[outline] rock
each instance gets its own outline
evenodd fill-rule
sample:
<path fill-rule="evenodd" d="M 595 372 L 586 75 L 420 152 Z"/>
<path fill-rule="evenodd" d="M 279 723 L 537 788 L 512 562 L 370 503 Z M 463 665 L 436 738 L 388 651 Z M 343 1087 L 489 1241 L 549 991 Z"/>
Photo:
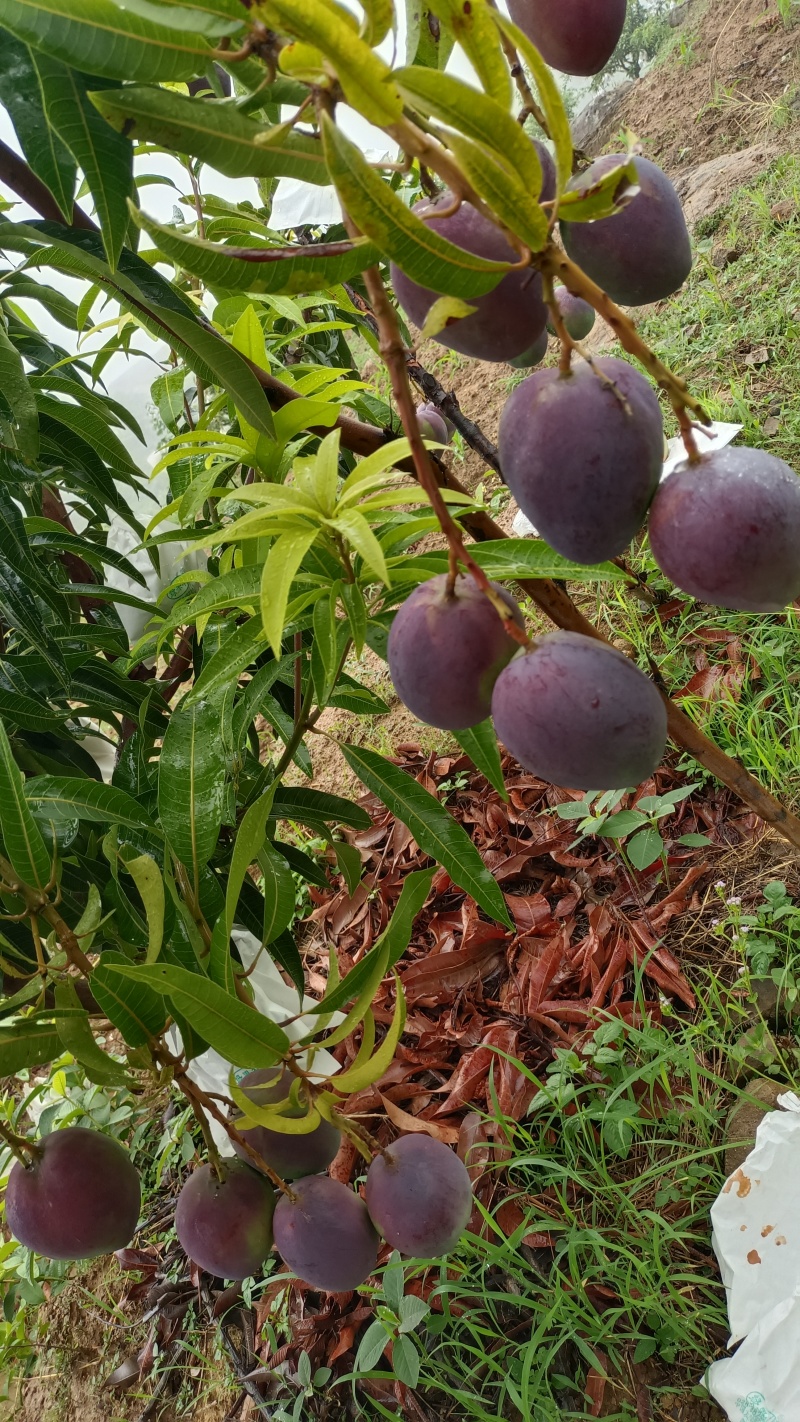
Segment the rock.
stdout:
<path fill-rule="evenodd" d="M 712 255 L 712 263 L 718 269 L 723 270 L 734 263 L 743 255 L 740 249 L 722 246 L 714 249 Z"/>
<path fill-rule="evenodd" d="M 679 28 L 688 17 L 688 13 L 691 6 L 691 0 L 684 0 L 684 3 L 677 5 L 669 11 L 667 16 L 668 24 L 673 28 Z"/>
<path fill-rule="evenodd" d="M 675 186 L 682 201 L 687 222 L 691 229 L 702 219 L 710 217 L 727 203 L 733 192 L 757 176 L 761 176 L 772 161 L 781 151 L 779 145 L 763 142 L 738 152 L 722 155 L 690 169 L 675 178 Z"/>
<path fill-rule="evenodd" d="M 751 1027 L 739 1037 L 733 1049 L 733 1055 L 741 1064 L 741 1068 L 751 1074 L 765 1072 L 778 1060 L 779 1049 L 773 1036 L 763 1021 Z"/>
<path fill-rule="evenodd" d="M 744 1095 L 729 1116 L 726 1129 L 725 1169 L 728 1177 L 740 1168 L 753 1146 L 757 1129 L 768 1112 L 776 1108 L 778 1096 L 790 1089 L 787 1084 L 758 1077 L 748 1082 L 744 1088 Z"/>
<path fill-rule="evenodd" d="M 612 89 L 599 94 L 581 109 L 572 125 L 573 141 L 575 148 L 593 156 L 600 151 L 612 134 L 614 120 L 622 105 L 629 95 L 636 81 L 628 79 Z"/>
<path fill-rule="evenodd" d="M 750 989 L 754 998 L 754 1005 L 761 1017 L 775 1026 L 784 1025 L 800 1013 L 800 1002 L 787 1003 L 784 995 L 771 977 L 751 978 Z"/>

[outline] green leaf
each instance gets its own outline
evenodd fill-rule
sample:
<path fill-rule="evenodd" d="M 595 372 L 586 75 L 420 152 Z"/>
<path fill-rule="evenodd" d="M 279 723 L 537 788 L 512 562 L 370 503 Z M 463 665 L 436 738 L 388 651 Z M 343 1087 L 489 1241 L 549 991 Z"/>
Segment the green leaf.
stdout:
<path fill-rule="evenodd" d="M 318 790 L 284 785 L 277 787 L 270 818 L 296 821 L 312 825 L 330 823 L 342 824 L 355 829 L 369 829 L 373 823 L 363 808 L 342 797 Z"/>
<path fill-rule="evenodd" d="M 409 1294 L 404 1296 L 400 1301 L 398 1311 L 401 1322 L 399 1332 L 403 1334 L 415 1330 L 423 1319 L 430 1313 L 430 1306 L 417 1296 Z"/>
<path fill-rule="evenodd" d="M 276 658 L 280 657 L 288 601 L 292 584 L 306 554 L 319 535 L 320 529 L 316 526 L 282 534 L 273 542 L 263 569 L 260 600 L 262 622 L 264 631 Z"/>
<path fill-rule="evenodd" d="M 54 198 L 66 222 L 71 222 L 72 216 L 76 174 L 76 165 L 72 155 L 49 124 L 45 115 L 37 71 L 29 48 L 7 31 L 0 31 L 0 100 L 8 111 L 25 158 L 32 171 L 43 182 Z"/>
<path fill-rule="evenodd" d="M 507 228 L 518 236 L 533 252 L 543 250 L 548 238 L 548 219 L 544 209 L 538 204 L 538 191 L 531 192 L 516 174 L 513 168 L 500 160 L 483 146 L 457 134 L 445 134 L 446 141 L 471 184 Z M 530 276 L 533 281 L 534 272 L 531 267 Z"/>
<path fill-rule="evenodd" d="M 239 826 L 237 833 L 227 881 L 224 920 L 226 928 L 226 947 L 234 922 L 240 894 L 248 869 L 257 859 L 266 838 L 266 826 L 272 806 L 275 788 L 274 783 L 266 793 L 248 807 Z M 213 980 L 219 981 L 210 965 L 209 973 Z"/>
<path fill-rule="evenodd" d="M 388 65 L 374 53 L 369 44 L 357 36 L 341 9 L 329 5 L 323 0 L 264 0 L 259 10 L 265 23 L 319 49 L 335 70 L 347 102 L 377 126 L 388 126 L 396 123 L 402 118 L 403 106 L 402 99 L 395 85 Z"/>
<path fill-rule="evenodd" d="M 362 24 L 362 36 L 370 46 L 374 47 L 380 44 L 395 27 L 394 5 L 393 0 L 358 0 L 364 11 L 364 20 Z"/>
<path fill-rule="evenodd" d="M 420 1371 L 420 1360 L 418 1351 L 412 1339 L 402 1334 L 394 1340 L 392 1355 L 392 1369 L 399 1382 L 412 1389 L 416 1388 L 419 1381 Z"/>
<path fill-rule="evenodd" d="M 177 339 L 169 342 L 186 353 L 187 364 L 200 376 L 218 384 L 230 394 L 236 406 L 251 425 L 263 434 L 274 438 L 274 425 L 271 410 L 261 385 L 242 357 L 225 341 L 197 319 L 163 307 L 153 306 L 150 310 L 151 321 L 162 326 Z M 143 320 L 142 324 L 154 334 L 153 327 Z"/>
<path fill-rule="evenodd" d="M 137 141 L 152 143 L 199 159 L 229 177 L 273 178 L 285 176 L 320 185 L 327 183 L 322 145 L 317 139 L 263 124 L 242 114 L 230 103 L 189 98 L 168 90 L 145 85 L 127 85 L 120 89 L 104 89 L 93 92 L 89 97 L 103 118 L 112 128 Z"/>
<path fill-rule="evenodd" d="M 341 594 L 347 616 L 356 656 L 360 658 L 366 641 L 367 623 L 367 610 L 363 592 L 358 584 L 352 584 L 344 583 L 341 589 Z"/>
<path fill-rule="evenodd" d="M 152 856 L 146 854 L 125 859 L 125 868 L 131 875 L 144 905 L 148 927 L 148 943 L 146 963 L 153 963 L 158 959 L 163 941 L 165 904 L 164 886 L 161 871 Z"/>
<path fill-rule="evenodd" d="M 58 1016 L 56 1023 L 59 1036 L 64 1050 L 70 1052 L 83 1066 L 91 1080 L 103 1085 L 114 1086 L 126 1086 L 129 1081 L 124 1067 L 109 1056 L 98 1044 L 92 1034 L 88 1012 L 82 1011 L 75 987 L 69 979 L 55 984 L 55 996 L 56 1008 L 60 1011 L 71 1010 L 70 1015 Z"/>
<path fill-rule="evenodd" d="M 272 944 L 292 922 L 295 912 L 295 886 L 292 874 L 285 860 L 267 841 L 262 847 L 257 858 L 263 875 L 262 893 L 264 900 L 264 911 L 262 941 L 266 944 Z"/>
<path fill-rule="evenodd" d="M 358 1373 L 369 1373 L 377 1366 L 390 1342 L 389 1335 L 380 1320 L 375 1320 L 369 1326 L 359 1344 L 355 1366 Z"/>
<path fill-rule="evenodd" d="M 713 841 L 708 836 L 697 833 L 691 833 L 679 837 L 676 843 L 690 847 L 699 847 L 713 844 Z"/>
<path fill-rule="evenodd" d="M 569 120 L 561 91 L 551 71 L 538 51 L 522 30 L 495 9 L 490 9 L 491 20 L 512 42 L 533 76 L 554 147 L 557 176 L 557 192 L 562 194 L 570 179 L 572 171 L 573 148 Z"/>
<path fill-rule="evenodd" d="M 406 1015 L 406 999 L 398 976 L 395 972 L 396 1005 L 391 1024 L 377 1051 L 363 1064 L 353 1066 L 332 1078 L 331 1084 L 339 1093 L 348 1094 L 362 1090 L 379 1080 L 391 1065 L 405 1025 Z"/>
<path fill-rule="evenodd" d="M 22 1019 L 0 1028 L 0 1077 L 11 1077 L 23 1069 L 53 1061 L 64 1053 L 56 1026 L 43 1021 Z"/>
<path fill-rule="evenodd" d="M 44 809 L 49 817 L 56 819 L 76 816 L 82 820 L 103 824 L 115 823 L 134 828 L 154 829 L 152 821 L 141 805 L 131 796 L 119 788 L 88 779 L 66 777 L 42 776 L 29 779 L 25 785 L 25 796 L 35 805 Z"/>
<path fill-rule="evenodd" d="M 196 34 L 194 27 L 184 24 L 180 28 L 156 23 L 118 5 L 112 0 L 0 0 L 0 22 L 20 38 L 76 69 L 110 78 L 129 81 L 144 79 L 152 83 L 192 78 L 206 68 L 212 47 Z"/>
<path fill-rule="evenodd" d="M 393 259 L 412 280 L 440 294 L 468 300 L 492 291 L 511 264 L 492 262 L 470 254 L 441 237 L 416 216 L 367 161 L 357 147 L 344 137 L 327 115 L 323 115 L 322 129 L 329 171 L 344 206 L 362 233 L 375 243 L 381 252 Z"/>
<path fill-rule="evenodd" d="M 0 720 L 0 827 L 6 855 L 21 882 L 32 888 L 44 890 L 51 879 L 51 859 L 40 830 L 34 819 L 24 793 L 24 779 L 15 762 L 5 727 Z"/>
<path fill-rule="evenodd" d="M 475 313 L 478 308 L 453 297 L 443 297 L 436 300 L 430 308 L 420 332 L 419 338 L 420 344 L 435 337 L 455 322 Z"/>
<path fill-rule="evenodd" d="M 291 1096 L 287 1096 L 283 1101 L 265 1106 L 256 1105 L 241 1089 L 236 1081 L 235 1074 L 231 1070 L 228 1083 L 228 1092 L 235 1105 L 241 1110 L 244 1121 L 247 1125 L 266 1126 L 270 1129 L 292 1135 L 308 1135 L 317 1128 L 321 1119 L 318 1111 L 312 1107 L 302 1112 L 294 1103 Z M 238 1119 L 234 1124 L 239 1125 Z"/>
<path fill-rule="evenodd" d="M 156 1038 L 166 1025 L 167 1013 L 164 998 L 140 982 L 133 981 L 115 968 L 131 966 L 123 955 L 106 950 L 92 973 L 91 985 L 93 994 L 102 1010 L 132 1048 L 144 1047 L 151 1038 Z"/>
<path fill-rule="evenodd" d="M 576 222 L 591 222 L 613 215 L 624 208 L 639 192 L 639 178 L 635 163 L 632 159 L 606 173 L 589 187 L 581 188 L 571 188 L 561 196 L 559 207 L 559 217 L 561 221 Z"/>
<path fill-rule="evenodd" d="M 202 699 L 187 706 L 180 704 L 174 712 L 164 737 L 159 764 L 158 791 L 159 816 L 170 847 L 191 873 L 195 887 L 199 885 L 200 870 L 210 861 L 216 847 L 224 810 L 227 755 L 223 734 L 222 700 L 218 697 Z"/>
<path fill-rule="evenodd" d="M 92 197 L 99 221 L 109 265 L 114 270 L 126 236 L 129 220 L 127 203 L 133 187 L 133 148 L 128 139 L 116 134 L 103 119 L 88 98 L 86 77 L 41 51 L 34 51 L 32 55 L 42 92 L 46 116 L 53 130 L 67 147 L 82 171 Z"/>
<path fill-rule="evenodd" d="M 177 1009 L 213 1048 L 234 1065 L 245 1068 L 269 1067 L 278 1062 L 289 1049 L 290 1043 L 285 1033 L 268 1018 L 230 995 L 222 988 L 205 977 L 182 968 L 158 964 L 151 966 L 133 966 L 117 971 L 167 996 Z"/>
<path fill-rule="evenodd" d="M 636 811 L 628 810 L 609 816 L 596 831 L 600 836 L 618 839 L 624 839 L 635 830 L 640 828 L 647 823 L 646 816 Z"/>
<path fill-rule="evenodd" d="M 442 865 L 456 884 L 473 897 L 488 915 L 499 922 L 512 926 L 502 892 L 463 828 L 450 815 L 448 811 L 411 776 L 376 753 L 361 747 L 345 744 L 341 748 L 347 762 L 362 781 L 413 834 L 421 850 Z"/>
<path fill-rule="evenodd" d="M 627 576 L 611 562 L 589 566 L 574 563 L 556 553 L 541 540 L 509 538 L 472 545 L 470 550 L 476 561 L 492 579 L 504 581 L 532 578 L 559 578 L 576 582 L 625 581 Z M 436 576 L 447 569 L 447 551 L 433 550 L 429 553 L 387 560 L 395 584 L 408 578 L 418 581 L 418 573 L 425 569 L 425 575 Z"/>
<path fill-rule="evenodd" d="M 472 0 L 468 5 L 462 0 L 427 0 L 429 8 L 450 29 L 470 60 L 486 92 L 508 111 L 512 95 L 511 78 L 496 29 L 492 23 L 492 11 L 486 0 Z"/>
<path fill-rule="evenodd" d="M 482 723 L 466 730 L 454 733 L 456 739 L 476 767 L 500 794 L 504 801 L 508 802 L 509 797 L 504 780 L 498 743 L 491 717 Z"/>
<path fill-rule="evenodd" d="M 338 867 L 344 878 L 348 892 L 352 897 L 361 880 L 363 866 L 359 850 L 345 841 L 334 841 L 333 845 Z"/>
<path fill-rule="evenodd" d="M 661 857 L 664 847 L 663 839 L 657 829 L 650 827 L 635 835 L 626 846 L 626 852 L 633 866 L 642 872 Z"/>
<path fill-rule="evenodd" d="M 346 509 L 331 520 L 331 525 L 345 537 L 367 566 L 381 582 L 390 585 L 391 580 L 382 548 L 365 517 L 355 509 Z"/>
<path fill-rule="evenodd" d="M 11 410 L 13 423 L 12 430 L 14 441 L 21 454 L 32 460 L 38 457 L 39 441 L 38 410 L 35 396 L 25 372 L 22 356 L 9 338 L 0 316 L 0 388 Z"/>

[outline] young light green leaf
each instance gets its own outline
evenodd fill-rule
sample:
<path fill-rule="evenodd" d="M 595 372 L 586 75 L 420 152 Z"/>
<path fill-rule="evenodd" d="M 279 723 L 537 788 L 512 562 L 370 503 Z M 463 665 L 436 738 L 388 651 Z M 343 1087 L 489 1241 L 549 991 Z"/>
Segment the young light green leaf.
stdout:
<path fill-rule="evenodd" d="M 234 1124 L 239 1130 L 244 1126 L 263 1126 L 271 1130 L 291 1135 L 302 1135 L 309 1134 L 317 1128 L 321 1119 L 319 1112 L 312 1107 L 301 1114 L 288 1095 L 284 1101 L 264 1107 L 256 1105 L 241 1089 L 232 1071 L 229 1076 L 228 1087 L 229 1093 L 234 1103 L 242 1112 L 243 1121 L 234 1120 Z"/>
<path fill-rule="evenodd" d="M 477 308 L 457 298 L 449 297 L 441 297 L 434 302 L 429 311 L 419 335 L 420 343 L 433 338 L 438 335 L 449 326 L 476 312 Z"/>
<path fill-rule="evenodd" d="M 50 191 L 65 220 L 69 223 L 72 219 L 76 172 L 76 165 L 72 155 L 48 122 L 45 115 L 37 71 L 29 47 L 4 29 L 0 34 L 0 100 L 8 111 L 25 158 L 31 169 Z"/>
<path fill-rule="evenodd" d="M 329 171 L 344 206 L 362 233 L 375 243 L 383 254 L 393 259 L 412 280 L 440 294 L 470 300 L 493 289 L 512 264 L 492 262 L 465 252 L 437 234 L 415 215 L 367 161 L 358 148 L 346 138 L 327 115 L 323 115 L 322 130 Z"/>
<path fill-rule="evenodd" d="M 358 0 L 364 11 L 364 17 L 361 30 L 362 37 L 371 47 L 375 47 L 381 43 L 395 26 L 394 4 L 392 0 Z"/>
<path fill-rule="evenodd" d="M 421 850 L 439 862 L 447 871 L 454 882 L 471 895 L 490 917 L 511 927 L 512 923 L 501 890 L 463 828 L 450 815 L 444 806 L 405 772 L 375 752 L 346 743 L 341 748 L 347 762 L 362 781 L 413 834 Z"/>
<path fill-rule="evenodd" d="M 362 962 L 368 966 L 361 977 L 357 997 L 341 1023 L 319 1043 L 329 1049 L 347 1038 L 367 1014 L 380 984 L 387 970 L 389 951 L 384 941 L 380 941 Z M 319 1032 L 318 1026 L 305 1040 L 310 1042 Z M 330 1012 L 330 1001 L 321 1004 Z"/>
<path fill-rule="evenodd" d="M 347 509 L 339 513 L 330 521 L 332 527 L 345 537 L 350 544 L 380 581 L 389 586 L 391 580 L 385 557 L 379 542 L 366 519 L 357 509 Z"/>
<path fill-rule="evenodd" d="M 21 883 L 35 889 L 44 890 L 51 878 L 51 857 L 25 796 L 23 776 L 16 764 L 5 727 L 0 720 L 0 829 L 6 855 Z"/>
<path fill-rule="evenodd" d="M 534 252 L 544 249 L 548 234 L 548 217 L 538 201 L 538 194 L 531 193 L 512 168 L 483 146 L 458 134 L 445 134 L 444 138 L 474 188 L 509 230 L 514 233 Z M 530 281 L 535 280 L 535 271 L 531 268 Z"/>
<path fill-rule="evenodd" d="M 230 995 L 222 988 L 207 978 L 184 969 L 159 963 L 151 966 L 146 965 L 117 968 L 118 972 L 167 996 L 176 1008 L 199 1033 L 205 1041 L 229 1061 L 242 1068 L 257 1068 L 268 1067 L 279 1061 L 289 1048 L 289 1040 L 285 1033 L 268 1018 Z"/>
<path fill-rule="evenodd" d="M 146 956 L 146 963 L 153 963 L 158 959 L 163 941 L 165 905 L 164 885 L 161 871 L 152 856 L 145 854 L 125 859 L 125 868 L 131 875 L 144 905 L 148 927 L 148 946 Z"/>
<path fill-rule="evenodd" d="M 379 1080 L 388 1069 L 392 1062 L 404 1028 L 406 1017 L 406 1000 L 399 977 L 395 971 L 394 977 L 395 981 L 396 1001 L 392 1022 L 378 1049 L 366 1063 L 359 1065 L 354 1064 L 343 1073 L 339 1073 L 331 1079 L 331 1084 L 339 1093 L 348 1094 L 362 1090 Z"/>
<path fill-rule="evenodd" d="M 215 850 L 224 809 L 227 756 L 222 727 L 222 700 L 218 697 L 199 700 L 187 707 L 180 704 L 173 714 L 164 737 L 159 764 L 158 791 L 159 816 L 170 847 L 190 872 L 197 890 L 201 869 L 207 864 Z"/>
<path fill-rule="evenodd" d="M 98 1044 L 92 1034 L 88 1012 L 82 1010 L 75 988 L 71 980 L 65 980 L 55 984 L 55 999 L 57 1011 L 66 1010 L 65 1016 L 57 1015 L 56 1024 L 63 1049 L 69 1052 L 82 1064 L 91 1080 L 103 1085 L 114 1086 L 124 1086 L 128 1084 L 127 1074 L 123 1066 L 111 1058 Z"/>
<path fill-rule="evenodd" d="M 517 173 L 529 196 L 537 199 L 542 189 L 543 176 L 540 158 L 534 145 L 506 107 L 454 76 L 415 66 L 395 72 L 395 79 L 403 94 L 426 115 L 432 115 L 480 145 L 490 149 Z"/>
<path fill-rule="evenodd" d="M 347 101 L 370 121 L 379 126 L 387 126 L 397 123 L 402 117 L 403 101 L 392 79 L 390 68 L 353 29 L 341 9 L 326 4 L 324 0 L 263 0 L 260 13 L 265 23 L 319 49 L 335 70 Z"/>
<path fill-rule="evenodd" d="M 112 0 L 0 0 L 0 22 L 21 39 L 80 71 L 126 81 L 143 79 L 152 84 L 194 77 L 205 69 L 211 54 L 209 42 L 198 35 L 195 26 L 162 24 L 121 7 Z"/>
<path fill-rule="evenodd" d="M 319 535 L 319 527 L 311 527 L 281 534 L 272 545 L 262 573 L 260 601 L 263 629 L 276 658 L 280 657 L 288 601 L 292 583 L 306 554 Z"/>
<path fill-rule="evenodd" d="M 466 730 L 453 733 L 456 739 L 476 767 L 500 794 L 504 801 L 508 802 L 509 796 L 505 785 L 497 739 L 491 717 L 480 724 Z"/>
<path fill-rule="evenodd" d="M 130 966 L 129 960 L 121 954 L 106 949 L 92 974 L 92 991 L 101 1009 L 120 1032 L 127 1044 L 133 1048 L 145 1046 L 151 1038 L 156 1038 L 166 1025 L 167 1013 L 164 997 L 139 982 L 135 982 L 115 969 Z"/>
<path fill-rule="evenodd" d="M 33 50 L 32 55 L 38 77 L 48 122 L 72 154 L 84 176 L 95 206 L 110 267 L 115 269 L 129 225 L 128 200 L 133 188 L 133 148 L 128 139 L 117 134 L 103 119 L 89 100 L 85 76 L 43 52 Z"/>
<path fill-rule="evenodd" d="M 484 88 L 505 110 L 509 108 L 512 92 L 510 75 L 497 32 L 492 22 L 492 11 L 486 0 L 472 0 L 468 5 L 462 0 L 427 0 L 428 7 L 452 32 L 470 60 Z"/>
<path fill-rule="evenodd" d="M 561 92 L 551 71 L 525 33 L 497 10 L 491 7 L 489 14 L 492 21 L 512 42 L 533 76 L 539 95 L 554 147 L 557 176 L 557 190 L 559 194 L 563 192 L 571 176 L 573 151 L 569 119 Z"/>
<path fill-rule="evenodd" d="M 356 656 L 360 658 L 366 639 L 368 617 L 363 591 L 357 583 L 350 584 L 346 583 L 342 585 L 342 599 L 345 609 Z"/>
<path fill-rule="evenodd" d="M 591 222 L 608 217 L 622 210 L 636 197 L 640 190 L 635 162 L 631 159 L 628 163 L 622 164 L 604 175 L 589 187 L 570 189 L 562 195 L 559 205 L 559 216 L 562 221 L 575 222 Z"/>

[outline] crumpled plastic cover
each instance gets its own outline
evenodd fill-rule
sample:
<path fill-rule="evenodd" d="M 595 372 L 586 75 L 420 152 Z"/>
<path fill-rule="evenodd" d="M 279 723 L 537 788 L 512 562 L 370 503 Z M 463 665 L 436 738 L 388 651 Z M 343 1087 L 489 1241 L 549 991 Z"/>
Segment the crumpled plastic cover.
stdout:
<path fill-rule="evenodd" d="M 800 1176 L 800 1098 L 789 1091 L 777 1098 L 781 1109 L 769 1112 L 758 1127 L 755 1146 L 740 1167 L 730 1176 L 711 1210 L 712 1240 L 726 1290 L 732 1346 L 744 1339 L 735 1355 L 712 1364 L 704 1381 L 732 1422 L 797 1422 L 800 1417 L 800 1215 L 796 1185 Z"/>

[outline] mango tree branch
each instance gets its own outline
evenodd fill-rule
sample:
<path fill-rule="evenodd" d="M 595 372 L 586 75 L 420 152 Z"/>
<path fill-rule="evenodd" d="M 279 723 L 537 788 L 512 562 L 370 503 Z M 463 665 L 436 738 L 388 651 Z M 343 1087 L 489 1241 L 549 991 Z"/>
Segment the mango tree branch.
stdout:
<path fill-rule="evenodd" d="M 33 172 L 24 160 L 0 140 L 0 183 L 4 184 L 45 219 L 64 224 L 64 216 L 49 190 Z M 71 226 L 85 230 L 98 231 L 96 225 L 76 203 L 73 208 Z"/>

